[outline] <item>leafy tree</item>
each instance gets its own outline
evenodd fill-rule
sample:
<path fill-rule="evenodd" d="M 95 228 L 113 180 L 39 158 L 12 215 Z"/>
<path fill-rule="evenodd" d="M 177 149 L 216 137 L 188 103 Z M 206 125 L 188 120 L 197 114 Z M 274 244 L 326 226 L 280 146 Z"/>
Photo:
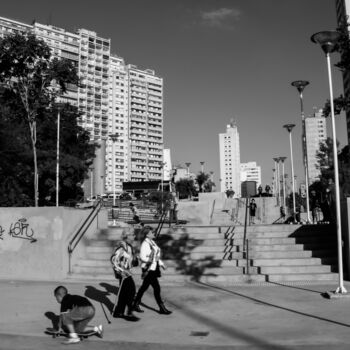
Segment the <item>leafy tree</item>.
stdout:
<path fill-rule="evenodd" d="M 197 192 L 196 189 L 193 179 L 181 178 L 183 179 L 178 180 L 175 185 L 176 189 L 176 192 L 179 193 L 179 197 L 182 198 L 186 198 L 190 197 L 190 198 Z"/>
<path fill-rule="evenodd" d="M 26 123 L 13 106 L 10 110 L 6 104 L 13 104 L 6 90 L 7 100 L 0 92 L 0 202 L 0 206 L 28 206 L 33 205 L 32 168 L 32 156 Z M 78 126 L 77 121 L 79 114 L 76 107 L 67 104 L 61 109 L 60 158 L 59 198 L 61 204 L 70 199 L 75 199 L 82 196 L 82 190 L 79 185 L 87 175 L 88 169 L 94 156 L 95 145 L 90 142 L 88 132 Z M 51 205 L 56 203 L 56 172 L 57 110 L 53 109 L 39 111 L 37 118 L 37 134 L 38 138 L 37 147 L 38 164 L 40 177 L 39 200 L 39 205 Z M 18 105 L 19 110 L 23 107 Z"/>
<path fill-rule="evenodd" d="M 199 192 L 203 192 L 204 191 L 204 187 L 203 185 L 209 180 L 210 176 L 210 175 L 203 172 L 199 172 L 196 177 L 196 180 L 199 187 Z"/>
<path fill-rule="evenodd" d="M 38 116 L 41 110 L 47 108 L 53 104 L 57 96 L 64 94 L 67 90 L 67 84 L 78 84 L 78 75 L 75 67 L 69 60 L 63 59 L 52 58 L 50 48 L 43 40 L 39 39 L 33 34 L 28 32 L 23 34 L 12 34 L 5 37 L 0 41 L 0 83 L 2 87 L 13 93 L 17 103 L 23 107 L 21 116 L 26 122 L 29 127 L 33 158 L 34 168 L 34 202 L 36 207 L 38 205 L 39 189 L 38 179 L 37 144 L 37 122 Z"/>

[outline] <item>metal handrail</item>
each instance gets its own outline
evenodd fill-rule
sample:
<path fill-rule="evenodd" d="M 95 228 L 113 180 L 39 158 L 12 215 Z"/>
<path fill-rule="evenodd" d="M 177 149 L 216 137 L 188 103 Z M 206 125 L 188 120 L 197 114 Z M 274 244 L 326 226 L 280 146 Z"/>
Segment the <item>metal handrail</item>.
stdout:
<path fill-rule="evenodd" d="M 70 241 L 68 245 L 69 267 L 69 274 L 71 274 L 71 256 L 74 250 L 88 229 L 93 221 L 96 217 L 100 210 L 103 206 L 103 200 L 101 199 L 100 198 L 94 206 L 93 209 L 89 214 Z"/>
<path fill-rule="evenodd" d="M 165 221 L 165 219 L 169 210 L 169 209 L 165 210 L 164 210 L 162 214 L 158 223 L 158 225 L 155 231 L 155 238 L 159 238 L 158 237 L 162 229 L 163 225 Z M 169 224 L 170 222 L 170 217 L 169 219 Z"/>
<path fill-rule="evenodd" d="M 248 211 L 248 207 L 249 199 L 247 196 L 246 200 L 245 211 L 245 218 L 244 229 L 243 246 L 243 251 L 246 251 L 246 243 L 247 227 L 247 223 Z"/>
<path fill-rule="evenodd" d="M 212 209 L 210 217 L 210 225 L 212 223 L 212 219 L 213 217 L 214 211 L 216 200 L 214 199 L 212 207 Z"/>

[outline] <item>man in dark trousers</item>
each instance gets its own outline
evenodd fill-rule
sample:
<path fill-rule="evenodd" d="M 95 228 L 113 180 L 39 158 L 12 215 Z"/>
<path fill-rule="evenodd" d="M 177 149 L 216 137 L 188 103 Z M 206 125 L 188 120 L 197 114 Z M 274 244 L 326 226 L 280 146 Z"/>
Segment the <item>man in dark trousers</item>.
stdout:
<path fill-rule="evenodd" d="M 116 278 L 120 281 L 117 299 L 113 311 L 113 317 L 118 318 L 122 318 L 128 321 L 137 321 L 140 319 L 134 315 L 132 311 L 132 305 L 136 291 L 136 287 L 132 275 L 131 269 L 133 266 L 137 266 L 138 262 L 137 258 L 135 257 L 133 248 L 131 244 L 136 236 L 133 229 L 128 227 L 124 229 L 122 236 L 122 240 L 116 247 L 111 259 L 111 261 Z M 127 312 L 125 316 L 124 312 L 127 307 Z"/>

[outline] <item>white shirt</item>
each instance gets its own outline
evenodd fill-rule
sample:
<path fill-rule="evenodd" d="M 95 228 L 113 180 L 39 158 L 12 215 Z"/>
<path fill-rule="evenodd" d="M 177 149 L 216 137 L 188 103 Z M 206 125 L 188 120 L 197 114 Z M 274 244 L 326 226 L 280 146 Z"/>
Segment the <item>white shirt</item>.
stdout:
<path fill-rule="evenodd" d="M 142 262 L 141 265 L 142 268 L 149 266 L 149 270 L 153 271 L 156 270 L 157 264 L 158 261 L 159 265 L 163 267 L 164 265 L 160 258 L 161 251 L 160 249 L 154 241 L 149 238 L 147 238 L 142 242 L 140 250 L 140 258 Z"/>

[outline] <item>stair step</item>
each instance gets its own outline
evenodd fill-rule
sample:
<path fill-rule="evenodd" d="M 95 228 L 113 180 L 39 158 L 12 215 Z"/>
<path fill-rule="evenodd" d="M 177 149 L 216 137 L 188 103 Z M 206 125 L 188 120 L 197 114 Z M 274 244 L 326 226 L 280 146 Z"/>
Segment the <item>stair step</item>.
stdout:
<path fill-rule="evenodd" d="M 305 273 L 303 274 L 271 274 L 267 276 L 267 281 L 272 282 L 286 282 L 317 281 L 334 281 L 338 280 L 338 274 L 336 273 Z"/>
<path fill-rule="evenodd" d="M 337 260 L 336 258 L 331 259 L 311 258 L 284 258 L 280 259 L 253 259 L 252 264 L 254 266 L 290 266 L 311 265 L 334 264 L 338 261 Z"/>
<path fill-rule="evenodd" d="M 307 273 L 328 273 L 332 272 L 332 266 L 326 265 L 319 265 L 315 266 L 311 265 L 300 265 L 298 266 L 261 266 L 260 269 L 260 273 L 268 275 L 273 274 L 294 274 L 298 273 L 302 274 Z"/>

